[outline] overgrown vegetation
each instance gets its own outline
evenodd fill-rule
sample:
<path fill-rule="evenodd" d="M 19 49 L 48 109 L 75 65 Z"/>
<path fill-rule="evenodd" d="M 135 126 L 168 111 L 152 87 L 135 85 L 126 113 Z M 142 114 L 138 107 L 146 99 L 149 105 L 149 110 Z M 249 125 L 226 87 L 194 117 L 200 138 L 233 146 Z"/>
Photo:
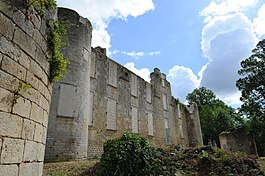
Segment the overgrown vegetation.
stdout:
<path fill-rule="evenodd" d="M 107 175 L 120 176 L 157 176 L 161 175 L 166 176 L 180 175 L 187 176 L 204 176 L 209 175 L 216 176 L 225 175 L 256 176 L 264 176 L 264 173 L 260 169 L 258 163 L 254 160 L 248 158 L 239 154 L 233 153 L 229 153 L 217 148 L 205 147 L 183 150 L 178 146 L 167 147 L 167 150 L 153 148 L 148 144 L 144 138 L 134 134 L 126 133 L 120 139 L 110 140 L 107 141 L 104 146 L 104 154 L 102 155 L 101 162 L 92 169 L 89 170 L 81 176 L 94 175 L 103 176 Z"/>
<path fill-rule="evenodd" d="M 67 29 L 65 24 L 56 20 L 52 20 L 48 19 L 46 23 L 49 30 L 48 42 L 52 51 L 51 56 L 49 59 L 50 65 L 50 75 L 49 79 L 51 83 L 53 83 L 60 80 L 66 73 L 67 69 L 67 65 L 69 64 L 69 61 L 63 57 L 63 55 L 60 50 L 63 47 L 68 45 L 67 34 Z M 45 12 L 45 11 L 50 9 L 57 10 L 57 7 L 56 0 L 27 0 L 26 3 L 26 8 L 28 9 L 32 6 L 34 6 L 37 10 L 38 12 L 42 17 Z M 28 19 L 31 19 L 30 15 L 28 13 Z"/>
<path fill-rule="evenodd" d="M 60 50 L 62 48 L 60 47 L 66 46 L 68 45 L 68 41 L 66 35 L 67 35 L 67 31 L 65 25 L 63 24 L 61 24 L 57 21 L 49 21 L 48 24 L 47 23 L 50 33 L 50 35 L 48 39 L 49 41 L 50 46 L 52 49 L 52 55 L 50 59 L 50 82 L 54 83 L 54 82 L 58 81 L 66 74 L 67 70 L 67 66 L 69 63 L 69 61 L 63 57 L 63 55 Z"/>
<path fill-rule="evenodd" d="M 111 175 L 126 176 L 131 175 L 144 176 L 149 174 L 152 170 L 152 164 L 154 161 L 155 155 L 156 153 L 154 148 L 150 146 L 144 138 L 138 135 L 129 133 L 125 133 L 120 139 L 109 140 L 104 143 L 104 152 L 101 159 L 101 164 L 99 168 L 98 175 Z"/>
<path fill-rule="evenodd" d="M 44 15 L 43 14 L 46 10 L 50 8 L 55 9 L 57 8 L 57 5 L 56 0 L 27 0 L 27 4 L 28 6 L 33 5 L 37 8 L 38 8 L 38 13 L 39 11 L 40 15 Z"/>

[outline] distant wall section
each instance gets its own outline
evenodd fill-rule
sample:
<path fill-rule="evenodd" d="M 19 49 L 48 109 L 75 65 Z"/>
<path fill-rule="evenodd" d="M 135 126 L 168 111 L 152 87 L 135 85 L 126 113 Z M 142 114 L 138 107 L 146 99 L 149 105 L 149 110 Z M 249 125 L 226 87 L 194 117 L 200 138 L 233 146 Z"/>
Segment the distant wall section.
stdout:
<path fill-rule="evenodd" d="M 190 108 L 178 102 L 171 94 L 171 87 L 169 83 L 166 79 L 166 75 L 162 73 L 156 68 L 151 75 L 151 83 L 146 82 L 141 78 L 121 65 L 110 59 L 106 55 L 106 50 L 101 47 L 93 48 L 91 60 L 90 77 L 91 84 L 90 91 L 90 100 L 92 105 L 88 125 L 89 123 L 88 136 L 89 134 L 88 147 L 88 157 L 100 156 L 103 151 L 103 144 L 106 139 L 112 139 L 121 136 L 125 131 L 140 134 L 146 138 L 154 145 L 158 147 L 163 147 L 167 145 L 179 144 L 185 148 L 198 146 L 202 146 L 202 138 L 199 119 L 197 106 L 193 105 Z"/>
<path fill-rule="evenodd" d="M 238 128 L 230 131 L 224 132 L 222 132 L 219 136 L 220 144 L 222 149 L 224 150 L 236 152 L 241 151 L 239 152 L 244 152 L 250 155 L 258 155 L 256 146 L 254 138 L 252 135 L 248 134 L 244 128 Z"/>

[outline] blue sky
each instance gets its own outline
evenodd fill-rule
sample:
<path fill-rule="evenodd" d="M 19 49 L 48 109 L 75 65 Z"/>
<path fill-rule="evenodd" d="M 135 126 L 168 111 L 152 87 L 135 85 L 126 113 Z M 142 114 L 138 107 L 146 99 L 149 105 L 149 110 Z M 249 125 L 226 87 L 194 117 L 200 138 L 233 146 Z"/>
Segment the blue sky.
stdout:
<path fill-rule="evenodd" d="M 250 55 L 253 48 L 259 40 L 264 38 L 265 30 L 265 0 L 191 0 L 187 1 L 171 0 L 82 0 L 78 1 L 72 0 L 58 0 L 59 6 L 67 7 L 75 10 L 81 15 L 89 19 L 93 25 L 93 46 L 101 46 L 108 49 L 108 56 L 133 71 L 140 76 L 147 80 L 150 73 L 156 67 L 160 68 L 161 72 L 165 73 L 172 86 L 172 94 L 184 103 L 186 95 L 197 87 L 204 86 L 214 91 L 216 95 L 230 105 L 237 107 L 240 103 L 239 99 L 240 95 L 235 86 L 235 82 L 238 78 L 237 71 L 240 67 L 239 62 Z"/>

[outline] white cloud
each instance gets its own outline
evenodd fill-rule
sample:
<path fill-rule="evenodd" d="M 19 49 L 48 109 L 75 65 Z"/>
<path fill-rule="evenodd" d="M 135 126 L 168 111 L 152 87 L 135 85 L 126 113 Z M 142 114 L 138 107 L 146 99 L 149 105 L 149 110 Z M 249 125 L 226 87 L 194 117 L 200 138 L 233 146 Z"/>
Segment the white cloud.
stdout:
<path fill-rule="evenodd" d="M 122 52 L 122 54 L 125 54 L 129 56 L 137 58 L 140 57 L 144 56 L 144 52 L 136 52 L 132 51 L 134 52 Z"/>
<path fill-rule="evenodd" d="M 215 16 L 226 15 L 233 12 L 239 12 L 244 10 L 245 8 L 253 6 L 257 4 L 258 0 L 221 0 L 214 0 L 205 8 L 200 12 L 201 15 L 209 17 L 210 16 Z M 208 19 L 209 21 L 209 18 Z"/>
<path fill-rule="evenodd" d="M 155 52 L 150 52 L 147 54 L 151 56 L 156 55 L 160 55 L 162 53 L 159 51 L 153 51 Z"/>
<path fill-rule="evenodd" d="M 196 76 L 190 68 L 185 68 L 187 67 L 175 65 L 174 67 L 169 70 L 169 74 L 167 76 L 168 81 L 171 83 L 172 94 L 181 100 L 181 102 L 185 102 L 186 100 L 186 95 L 191 92 L 196 88 L 198 88 L 199 84 L 200 84 L 198 76 Z"/>
<path fill-rule="evenodd" d="M 133 72 L 137 75 L 143 78 L 145 81 L 150 82 L 150 73 L 151 73 L 149 69 L 147 68 L 138 69 L 135 67 L 135 63 L 131 62 L 129 63 L 127 63 L 123 66 L 125 67 L 132 71 Z"/>
<path fill-rule="evenodd" d="M 240 92 L 237 92 L 229 96 L 225 96 L 217 97 L 221 99 L 222 99 L 225 103 L 230 105 L 231 106 L 236 108 L 240 106 L 242 103 L 240 100 L 241 94 Z"/>
<path fill-rule="evenodd" d="M 223 0 L 219 1 L 212 1 L 209 6 L 204 9 L 201 13 L 208 20 L 205 20 L 205 26 L 203 27 L 202 34 L 201 48 L 204 55 L 209 61 L 209 62 L 202 73 L 200 73 L 201 77 L 200 86 L 204 86 L 214 91 L 219 98 L 231 105 L 239 105 L 240 101 L 239 100 L 240 94 L 235 85 L 236 81 L 239 77 L 237 72 L 240 68 L 240 62 L 251 54 L 251 52 L 258 40 L 255 34 L 253 23 L 251 21 L 247 16 L 243 14 L 243 10 L 249 7 L 257 4 L 257 0 Z M 255 19 L 260 22 L 264 19 L 263 10 L 260 10 L 260 15 Z"/>
<path fill-rule="evenodd" d="M 156 55 L 160 55 L 161 53 L 160 51 L 146 52 L 141 51 L 135 52 L 137 51 L 133 51 L 127 52 L 129 51 L 123 51 L 115 50 L 111 52 L 109 52 L 109 55 L 123 54 L 131 57 L 137 60 L 138 59 L 141 57 L 145 56 L 146 55 L 152 56 Z"/>
<path fill-rule="evenodd" d="M 92 46 L 100 46 L 106 48 L 110 48 L 110 36 L 107 30 L 108 25 L 112 18 L 119 18 L 125 20 L 129 16 L 136 17 L 142 15 L 148 11 L 154 9 L 154 3 L 150 0 L 92 0 L 79 0 L 78 2 L 75 0 L 58 0 L 58 5 L 64 7 L 70 8 L 75 10 L 81 15 L 89 19 L 93 25 L 94 30 L 93 31 Z"/>
<path fill-rule="evenodd" d="M 259 10 L 256 18 L 253 19 L 253 23 L 255 32 L 259 37 L 263 37 L 261 36 L 265 35 L 265 4 L 263 4 L 263 5 Z"/>
<path fill-rule="evenodd" d="M 239 29 L 248 31 L 254 35 L 253 33 L 253 29 L 251 21 L 243 14 L 239 12 L 235 14 L 223 16 L 219 16 L 215 17 L 211 20 L 203 27 L 202 34 L 201 48 L 205 56 L 211 59 L 211 53 L 210 53 L 212 50 L 211 46 L 211 42 L 218 36 L 224 34 L 230 33 L 235 31 Z M 225 41 L 229 44 L 231 42 Z M 244 40 L 244 37 L 241 39 Z"/>

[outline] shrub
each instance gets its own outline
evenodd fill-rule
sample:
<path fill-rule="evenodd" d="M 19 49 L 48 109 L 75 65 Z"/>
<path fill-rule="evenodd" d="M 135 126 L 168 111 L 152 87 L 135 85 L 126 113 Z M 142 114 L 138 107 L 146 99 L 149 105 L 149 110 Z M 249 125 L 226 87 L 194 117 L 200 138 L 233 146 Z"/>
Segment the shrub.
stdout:
<path fill-rule="evenodd" d="M 138 135 L 129 133 L 125 133 L 120 139 L 109 140 L 104 143 L 104 152 L 101 159 L 101 165 L 99 171 L 101 175 L 111 175 L 116 176 L 114 175 L 123 176 L 144 176 L 151 172 L 152 167 L 152 163 L 155 157 L 155 148 L 151 147 L 144 138 Z"/>

